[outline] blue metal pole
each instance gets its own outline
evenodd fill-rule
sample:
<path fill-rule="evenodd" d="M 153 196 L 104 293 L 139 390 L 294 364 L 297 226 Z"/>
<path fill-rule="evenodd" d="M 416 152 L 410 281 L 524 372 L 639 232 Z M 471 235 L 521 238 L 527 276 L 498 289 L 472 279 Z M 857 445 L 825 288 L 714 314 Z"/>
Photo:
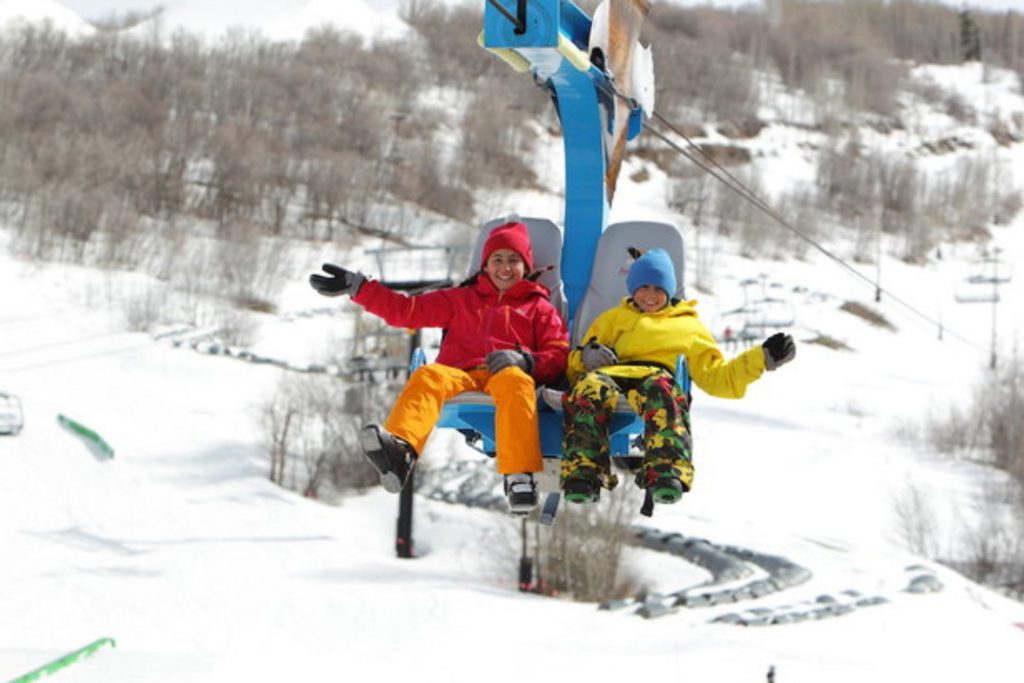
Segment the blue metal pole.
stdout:
<path fill-rule="evenodd" d="M 597 86 L 606 76 L 592 66 L 586 71 L 586 54 L 592 20 L 570 0 L 529 0 L 524 31 L 519 32 L 507 16 L 520 6 L 516 0 L 490 0 L 485 7 L 483 45 L 488 48 L 512 50 L 529 65 L 534 76 L 552 90 L 564 134 L 565 203 L 562 275 L 571 322 L 588 287 L 598 239 L 606 227 L 608 204 L 604 181 L 606 165 L 602 116 L 605 106 L 599 99 Z M 567 59 L 559 43 L 567 43 L 581 58 Z"/>
<path fill-rule="evenodd" d="M 605 163 L 601 109 L 593 76 L 581 72 L 566 62 L 548 81 L 556 93 L 556 102 L 564 134 L 565 195 L 564 238 L 562 273 L 570 320 L 574 319 L 576 310 L 588 287 L 599 237 L 606 227 L 608 210 L 604 179 Z"/>

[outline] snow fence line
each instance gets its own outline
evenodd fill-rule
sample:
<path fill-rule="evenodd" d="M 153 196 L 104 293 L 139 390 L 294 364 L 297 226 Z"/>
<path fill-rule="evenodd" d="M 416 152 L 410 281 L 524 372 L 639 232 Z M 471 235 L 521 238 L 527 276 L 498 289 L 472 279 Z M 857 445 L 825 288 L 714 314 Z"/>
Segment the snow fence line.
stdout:
<path fill-rule="evenodd" d="M 823 594 L 818 596 L 813 600 L 773 608 L 759 607 L 721 615 L 712 620 L 712 622 L 733 624 L 745 626 L 761 626 L 796 623 L 845 615 L 858 609 L 887 604 L 891 599 L 880 595 L 866 596 L 853 589 L 840 591 L 837 595 Z M 921 565 L 911 565 L 905 570 L 912 574 L 903 592 L 918 595 L 942 591 L 945 587 L 929 568 Z"/>
<path fill-rule="evenodd" d="M 75 663 L 90 657 L 98 651 L 108 646 L 112 648 L 117 647 L 113 638 L 103 637 L 83 647 L 62 656 L 12 680 L 8 683 L 29 683 L 58 672 Z"/>
<path fill-rule="evenodd" d="M 810 571 L 782 557 L 731 546 L 720 546 L 700 538 L 689 538 L 675 532 L 667 533 L 650 527 L 634 526 L 631 530 L 631 545 L 674 555 L 708 571 L 712 577 L 710 581 L 667 594 L 653 593 L 642 594 L 633 598 L 602 603 L 599 608 L 605 610 L 618 610 L 636 606 L 635 613 L 647 619 L 660 617 L 683 608 L 708 607 L 755 599 L 805 583 L 813 576 Z"/>
<path fill-rule="evenodd" d="M 887 604 L 889 600 L 881 596 L 864 596 L 856 590 L 843 590 L 838 597 L 827 594 L 820 595 L 812 601 L 778 607 L 757 607 L 737 612 L 726 613 L 713 619 L 711 623 L 721 623 L 745 626 L 766 626 L 798 623 L 811 620 L 817 620 L 849 614 L 859 608 Z"/>
<path fill-rule="evenodd" d="M 782 557 L 729 546 L 719 546 L 701 538 L 688 538 L 678 533 L 666 533 L 649 527 L 635 526 L 630 529 L 629 542 L 633 545 L 673 555 L 707 570 L 713 576 L 710 581 L 668 594 L 648 593 L 632 598 L 601 603 L 599 609 L 612 611 L 634 606 L 635 613 L 646 618 L 657 618 L 683 607 L 701 607 L 735 603 L 743 600 L 754 599 L 804 583 L 812 577 L 810 571 Z M 432 499 L 474 508 L 502 511 L 506 509 L 505 497 L 498 492 L 501 479 L 494 472 L 489 462 L 459 461 L 444 466 L 421 470 L 415 480 L 417 492 Z"/>
<path fill-rule="evenodd" d="M 685 609 L 723 606 L 761 598 L 807 583 L 813 576 L 810 570 L 784 557 L 731 545 L 717 545 L 705 539 L 638 525 L 630 528 L 628 543 L 633 546 L 670 554 L 706 570 L 711 576 L 710 580 L 669 593 L 646 592 L 633 597 L 600 603 L 599 609 L 609 611 L 632 609 L 633 613 L 647 619 L 656 618 Z M 417 492 L 429 498 L 449 503 L 502 512 L 506 510 L 505 497 L 499 493 L 501 480 L 489 462 L 464 460 L 420 471 L 415 480 Z M 771 607 L 755 607 L 712 617 L 709 622 L 742 626 L 766 626 L 791 624 L 846 615 L 858 609 L 885 604 L 891 599 L 878 595 L 865 595 L 853 588 L 833 594 L 822 594 L 811 600 Z M 906 568 L 912 575 L 904 592 L 913 594 L 942 591 L 942 584 L 927 567 L 916 565 Z"/>
<path fill-rule="evenodd" d="M 114 458 L 114 450 L 97 432 L 62 414 L 58 414 L 57 417 L 58 424 L 74 435 L 80 438 L 98 460 L 109 460 Z"/>
<path fill-rule="evenodd" d="M 396 359 L 381 363 L 374 363 L 366 359 L 354 359 L 344 368 L 334 364 L 296 364 L 284 359 L 258 354 L 248 349 L 232 346 L 224 342 L 220 337 L 221 330 L 217 328 L 173 330 L 153 335 L 155 341 L 169 341 L 174 348 L 187 348 L 206 355 L 223 356 L 259 365 L 270 365 L 287 371 L 305 374 L 320 374 L 343 378 L 353 381 L 365 381 L 367 376 L 375 372 L 394 374 L 405 372 L 408 368 L 406 359 Z"/>

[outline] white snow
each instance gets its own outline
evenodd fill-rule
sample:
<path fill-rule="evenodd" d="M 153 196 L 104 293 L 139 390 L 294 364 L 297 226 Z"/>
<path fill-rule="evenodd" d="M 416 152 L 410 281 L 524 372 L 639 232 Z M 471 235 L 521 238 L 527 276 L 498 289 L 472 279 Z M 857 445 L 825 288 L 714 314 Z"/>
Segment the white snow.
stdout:
<path fill-rule="evenodd" d="M 910 552 L 901 536 L 895 501 L 922 490 L 939 529 L 934 541 L 941 556 L 963 556 L 964 538 L 977 533 L 982 493 L 1005 478 L 978 463 L 947 458 L 931 451 L 919 433 L 929 415 L 966 403 L 987 366 L 991 306 L 956 303 L 952 296 L 974 248 L 945 246 L 945 259 L 920 268 L 885 257 L 883 286 L 945 326 L 943 332 L 890 299 L 872 303 L 873 291 L 817 254 L 792 262 L 743 259 L 728 242 L 717 242 L 713 295 L 698 295 L 701 315 L 716 332 L 743 297 L 743 280 L 755 279 L 791 301 L 797 315 L 798 358 L 755 384 L 741 402 L 696 395 L 693 411 L 697 481 L 682 503 L 635 523 L 784 557 L 813 572 L 810 582 L 745 603 L 681 610 L 656 620 L 516 592 L 515 524 L 505 515 L 416 498 L 416 560 L 394 558 L 395 498 L 377 489 L 328 504 L 303 498 L 269 483 L 257 407 L 271 396 L 284 370 L 173 347 L 168 341 L 125 330 L 116 293 L 134 277 L 13 259 L 0 227 L 0 389 L 22 397 L 27 421 L 21 436 L 0 438 L 0 680 L 9 680 L 103 636 L 118 644 L 57 674 L 57 681 L 173 681 L 388 680 L 449 681 L 571 677 L 601 682 L 648 678 L 746 683 L 763 680 L 772 666 L 778 683 L 892 681 L 1019 683 L 1024 677 L 1024 607 Z M 264 318 L 255 348 L 303 364 L 323 357 L 349 329 L 337 315 L 302 320 L 286 314 Z M 828 620 L 755 628 L 712 622 L 715 617 L 751 608 L 798 609 L 852 591 L 887 601 Z M 675 219 L 665 207 L 664 177 L 652 168 L 645 184 L 629 179 L 640 163 L 629 161 L 611 218 Z M 700 571 L 676 558 L 641 550 L 630 553 L 653 589 L 672 592 L 704 581 Z M 1019 276 L 1002 289 L 997 338 L 1004 361 L 1020 335 L 1024 280 Z M 100 432 L 117 454 L 102 463 L 55 421 L 62 413 Z M 303 281 L 321 262 L 313 257 L 294 272 L 294 285 L 280 298 L 296 309 L 326 307 Z M 1024 217 L 992 230 L 1008 262 L 1024 260 Z M 847 299 L 871 305 L 896 325 L 897 331 L 881 330 L 837 309 Z M 554 197 L 534 192 L 504 199 L 521 214 L 550 213 Z M 461 450 L 453 435 L 438 434 L 423 457 L 436 463 Z M 803 160 L 780 153 L 775 171 L 784 178 L 803 178 Z M 911 594 L 905 588 L 920 575 L 934 575 L 945 587 L 937 593 Z M 841 352 L 806 342 L 821 332 L 852 348 Z M 1018 144 L 1002 152 L 1012 165 L 1024 164 Z M 254 14 L 280 6 L 245 5 Z"/>
<path fill-rule="evenodd" d="M 92 25 L 80 18 L 78 14 L 54 0 L 0 0 L 0 30 L 26 24 L 40 24 L 47 23 L 57 30 L 62 31 L 70 36 L 84 36 L 92 34 L 95 30 Z"/>
<path fill-rule="evenodd" d="M 892 429 L 964 398 L 986 362 L 987 308 L 947 303 L 947 323 L 983 347 L 980 351 L 933 331 L 885 302 L 879 308 L 900 330 L 880 331 L 836 309 L 845 297 L 870 302 L 865 289 L 822 259 L 782 264 L 722 256 L 718 292 L 700 305 L 709 322 L 740 295 L 739 280 L 765 273 L 787 291 L 798 285 L 822 296 L 791 296 L 798 310 L 800 341 L 819 330 L 848 342 L 852 353 L 802 343 L 795 362 L 755 384 L 744 401 L 732 402 L 697 395 L 694 410 L 698 473 L 696 488 L 676 507 L 659 509 L 649 525 L 785 557 L 814 572 L 810 583 L 742 605 L 686 610 L 654 620 L 516 592 L 511 521 L 503 515 L 418 499 L 415 536 L 421 558 L 401 561 L 392 555 L 396 499 L 376 489 L 329 505 L 302 498 L 269 484 L 255 406 L 271 394 L 282 371 L 179 349 L 143 334 L 125 332 L 107 292 L 117 281 L 79 268 L 26 263 L 0 256 L 0 388 L 22 396 L 28 423 L 19 437 L 0 437 L 0 586 L 0 677 L 10 678 L 102 636 L 118 643 L 59 675 L 64 681 L 320 680 L 329 676 L 513 681 L 536 672 L 611 681 L 657 670 L 696 680 L 760 681 L 774 665 L 778 681 L 953 680 L 1020 681 L 1024 608 L 906 551 L 899 534 L 894 501 L 912 486 L 925 490 L 943 533 L 936 541 L 951 553 L 974 522 L 982 486 L 1000 477 L 979 465 L 943 459 L 919 442 L 900 443 Z M 890 601 L 826 621 L 758 628 L 709 623 L 715 616 L 751 607 L 797 607 L 847 590 Z M 945 272 L 885 262 L 891 288 L 921 305 L 935 304 Z M 701 582 L 684 561 L 635 550 L 638 564 L 653 588 L 672 592 Z M 314 333 L 283 318 L 268 320 L 261 336 L 297 358 L 324 341 L 328 320 Z M 54 421 L 61 412 L 97 430 L 117 451 L 113 461 L 100 462 Z M 650 187 L 626 182 L 613 218 L 656 215 L 657 200 Z M 1019 335 L 1021 282 L 1014 280 L 1005 293 L 1001 333 L 1006 340 Z M 997 232 L 1007 260 L 1024 259 L 1021 223 Z M 921 596 L 904 590 L 921 571 L 938 576 L 945 589 Z M 425 457 L 439 462 L 458 439 L 439 436 Z M 312 308 L 324 304 L 311 292 L 289 294 Z"/>
<path fill-rule="evenodd" d="M 232 34 L 255 34 L 267 39 L 282 41 L 300 41 L 308 31 L 326 26 L 360 35 L 369 40 L 376 38 L 400 38 L 407 34 L 408 27 L 398 16 L 398 8 L 372 8 L 363 0 L 346 0 L 342 2 L 327 0 L 306 0 L 300 4 L 283 0 L 259 0 L 252 2 L 241 0 L 179 0 L 168 4 L 159 15 L 132 28 L 130 32 L 143 38 L 156 33 L 169 38 L 177 29 L 196 33 L 210 40 L 216 40 Z"/>

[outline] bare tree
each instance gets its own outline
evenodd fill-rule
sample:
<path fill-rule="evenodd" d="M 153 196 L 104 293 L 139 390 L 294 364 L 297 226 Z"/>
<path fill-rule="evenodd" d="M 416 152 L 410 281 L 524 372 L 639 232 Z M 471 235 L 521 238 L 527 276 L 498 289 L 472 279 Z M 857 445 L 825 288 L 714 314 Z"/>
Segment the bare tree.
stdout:
<path fill-rule="evenodd" d="M 544 572 L 542 578 L 547 590 L 569 596 L 578 601 L 593 602 L 618 598 L 637 592 L 637 579 L 629 567 L 623 564 L 623 551 L 630 531 L 629 522 L 638 505 L 638 498 L 629 487 L 624 486 L 621 490 L 605 495 L 600 505 L 568 506 L 560 512 L 558 522 L 542 535 L 540 564 Z"/>
<path fill-rule="evenodd" d="M 975 451 L 984 461 L 1008 475 L 1004 484 L 987 486 L 979 497 L 977 523 L 967 525 L 962 536 L 963 560 L 951 560 L 957 567 L 976 580 L 1019 596 L 1024 589 L 1024 545 L 1020 540 L 1024 531 L 1024 410 L 1024 361 L 1015 353 L 1012 359 L 993 371 L 977 387 L 973 404 L 965 411 L 951 411 L 951 419 L 931 423 L 928 430 L 933 439 L 937 435 L 948 434 L 948 442 L 937 444 L 946 450 L 963 449 L 965 444 L 978 446 Z"/>
<path fill-rule="evenodd" d="M 377 481 L 376 473 L 363 457 L 356 438 L 361 424 L 358 416 L 345 412 L 347 386 L 336 378 L 317 375 L 284 375 L 275 396 L 262 407 L 259 417 L 265 431 L 265 444 L 270 460 L 270 479 L 279 484 L 313 498 L 320 497 L 328 484 L 338 491 L 369 486 Z"/>
<path fill-rule="evenodd" d="M 740 14 L 734 15 L 709 9 L 683 9 L 667 3 L 658 3 L 652 7 L 648 23 L 658 86 L 659 109 L 689 118 L 694 115 L 728 121 L 754 117 L 758 102 L 750 68 L 751 62 L 743 56 L 744 48 L 753 47 L 749 42 L 751 17 Z"/>
<path fill-rule="evenodd" d="M 938 527 L 934 510 L 927 492 L 917 486 L 909 484 L 901 495 L 894 499 L 894 507 L 900 535 L 910 551 L 926 558 L 936 558 L 939 552 Z"/>
<path fill-rule="evenodd" d="M 247 221 L 232 221 L 225 230 L 223 238 L 213 242 L 211 259 L 217 266 L 214 270 L 216 277 L 210 284 L 215 293 L 242 308 L 265 312 L 274 312 L 273 300 L 291 272 L 290 251 L 288 244 L 279 240 L 262 237 L 254 224 Z"/>
<path fill-rule="evenodd" d="M 535 176 L 526 161 L 532 148 L 532 139 L 521 118 L 515 116 L 510 120 L 506 114 L 509 104 L 497 91 L 499 84 L 487 84 L 475 95 L 470 106 L 466 108 L 461 124 L 462 132 L 460 178 L 463 182 L 493 187 L 527 186 L 535 182 Z"/>

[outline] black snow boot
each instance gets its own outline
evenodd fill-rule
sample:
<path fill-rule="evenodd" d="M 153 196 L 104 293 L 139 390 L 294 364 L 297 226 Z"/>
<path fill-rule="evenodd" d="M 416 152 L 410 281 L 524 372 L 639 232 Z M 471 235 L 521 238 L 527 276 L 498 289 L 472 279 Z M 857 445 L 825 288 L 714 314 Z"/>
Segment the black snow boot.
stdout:
<path fill-rule="evenodd" d="M 570 502 L 580 504 L 591 503 L 598 502 L 600 495 L 601 483 L 596 477 L 582 476 L 566 478 L 562 482 L 562 487 L 565 499 Z"/>
<path fill-rule="evenodd" d="M 527 515 L 538 505 L 538 496 L 536 484 L 531 473 L 505 474 L 504 481 L 504 488 L 508 501 L 510 514 L 521 516 Z"/>
<path fill-rule="evenodd" d="M 411 445 L 404 440 L 391 434 L 378 425 L 371 424 L 364 427 L 360 433 L 360 442 L 366 457 L 379 474 L 381 486 L 390 493 L 398 493 L 403 489 L 415 464 L 417 455 Z"/>

